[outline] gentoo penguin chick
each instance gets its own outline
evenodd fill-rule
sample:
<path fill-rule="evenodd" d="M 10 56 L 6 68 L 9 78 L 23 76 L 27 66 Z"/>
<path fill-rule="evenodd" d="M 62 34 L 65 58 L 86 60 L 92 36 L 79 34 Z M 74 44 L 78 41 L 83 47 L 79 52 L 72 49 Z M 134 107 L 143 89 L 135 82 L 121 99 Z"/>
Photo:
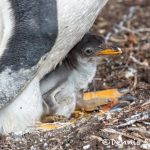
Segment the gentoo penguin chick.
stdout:
<path fill-rule="evenodd" d="M 40 83 L 41 91 L 42 92 L 45 103 L 49 109 L 48 113 L 68 117 L 73 113 L 76 107 L 76 106 L 88 111 L 90 110 L 94 110 L 97 106 L 105 104 L 109 103 L 107 99 L 103 99 L 101 100 L 95 99 L 91 101 L 84 101 L 82 96 L 83 92 L 83 91 L 87 90 L 89 82 L 90 83 L 91 83 L 96 73 L 97 65 L 102 57 L 99 56 L 104 55 L 102 54 L 107 55 L 120 54 L 121 50 L 120 49 L 116 49 L 108 48 L 104 41 L 105 40 L 101 37 L 88 33 L 83 38 L 68 54 L 66 58 L 63 60 L 61 65 L 57 66 L 55 70 L 46 75 L 41 81 Z"/>

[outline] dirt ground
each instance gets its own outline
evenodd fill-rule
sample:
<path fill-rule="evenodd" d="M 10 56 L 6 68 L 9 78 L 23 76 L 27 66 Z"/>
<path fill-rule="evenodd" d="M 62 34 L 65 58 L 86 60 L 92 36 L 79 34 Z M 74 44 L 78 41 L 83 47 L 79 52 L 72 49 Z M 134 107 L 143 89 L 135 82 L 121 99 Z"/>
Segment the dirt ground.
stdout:
<path fill-rule="evenodd" d="M 4 149 L 5 150 L 11 149 L 12 150 L 62 150 L 76 150 L 81 149 L 85 150 L 114 149 L 138 149 L 136 150 L 145 149 L 150 149 L 150 0 L 111 0 L 104 9 L 100 16 L 97 19 L 92 29 L 93 32 L 106 37 L 106 41 L 110 43 L 114 43 L 122 48 L 123 52 L 121 56 L 110 58 L 105 58 L 98 68 L 95 84 L 90 86 L 91 91 L 95 88 L 99 90 L 115 88 L 120 89 L 129 89 L 128 95 L 133 95 L 138 99 L 130 105 L 117 112 L 108 113 L 102 116 L 97 115 L 94 111 L 91 116 L 91 117 L 79 119 L 75 124 L 66 126 L 66 127 L 49 131 L 37 131 L 21 135 L 12 134 L 8 136 L 0 136 L 0 150 Z"/>

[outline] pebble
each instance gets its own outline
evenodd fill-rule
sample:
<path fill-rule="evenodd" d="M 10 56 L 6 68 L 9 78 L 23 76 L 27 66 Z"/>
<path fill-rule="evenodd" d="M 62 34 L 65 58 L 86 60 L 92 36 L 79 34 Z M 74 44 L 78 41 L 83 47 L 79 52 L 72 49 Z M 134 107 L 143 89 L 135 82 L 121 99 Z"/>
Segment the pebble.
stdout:
<path fill-rule="evenodd" d="M 88 150 L 90 147 L 89 143 L 88 145 L 83 146 L 83 150 Z"/>

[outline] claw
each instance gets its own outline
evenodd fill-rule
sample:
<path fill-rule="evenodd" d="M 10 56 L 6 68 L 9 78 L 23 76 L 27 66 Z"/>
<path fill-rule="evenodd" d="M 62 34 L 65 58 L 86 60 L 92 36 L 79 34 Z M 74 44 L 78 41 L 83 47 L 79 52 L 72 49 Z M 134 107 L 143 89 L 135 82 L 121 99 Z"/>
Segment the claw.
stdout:
<path fill-rule="evenodd" d="M 110 110 L 115 111 L 124 107 L 128 106 L 133 102 L 137 100 L 138 99 L 133 96 L 129 95 L 124 95 L 126 96 L 123 96 L 118 99 L 119 101 L 118 100 L 119 103 L 113 107 L 112 108 L 112 109 Z"/>
<path fill-rule="evenodd" d="M 120 109 L 129 105 L 131 103 L 129 102 L 125 101 L 127 102 L 120 103 L 115 106 L 111 108 L 111 112 L 113 110 L 114 111 Z"/>
<path fill-rule="evenodd" d="M 131 103 L 137 100 L 138 99 L 133 96 L 129 95 L 126 95 L 119 98 L 120 101 L 124 100 L 122 101 L 127 101 Z"/>

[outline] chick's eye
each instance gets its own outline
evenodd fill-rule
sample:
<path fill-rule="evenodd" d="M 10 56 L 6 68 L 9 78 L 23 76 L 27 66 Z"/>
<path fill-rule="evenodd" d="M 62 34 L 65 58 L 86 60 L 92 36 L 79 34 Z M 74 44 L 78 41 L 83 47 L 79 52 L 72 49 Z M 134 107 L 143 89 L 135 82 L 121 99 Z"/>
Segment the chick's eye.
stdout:
<path fill-rule="evenodd" d="M 88 55 L 92 54 L 93 50 L 92 52 L 92 49 L 87 49 L 86 48 L 85 53 Z"/>

